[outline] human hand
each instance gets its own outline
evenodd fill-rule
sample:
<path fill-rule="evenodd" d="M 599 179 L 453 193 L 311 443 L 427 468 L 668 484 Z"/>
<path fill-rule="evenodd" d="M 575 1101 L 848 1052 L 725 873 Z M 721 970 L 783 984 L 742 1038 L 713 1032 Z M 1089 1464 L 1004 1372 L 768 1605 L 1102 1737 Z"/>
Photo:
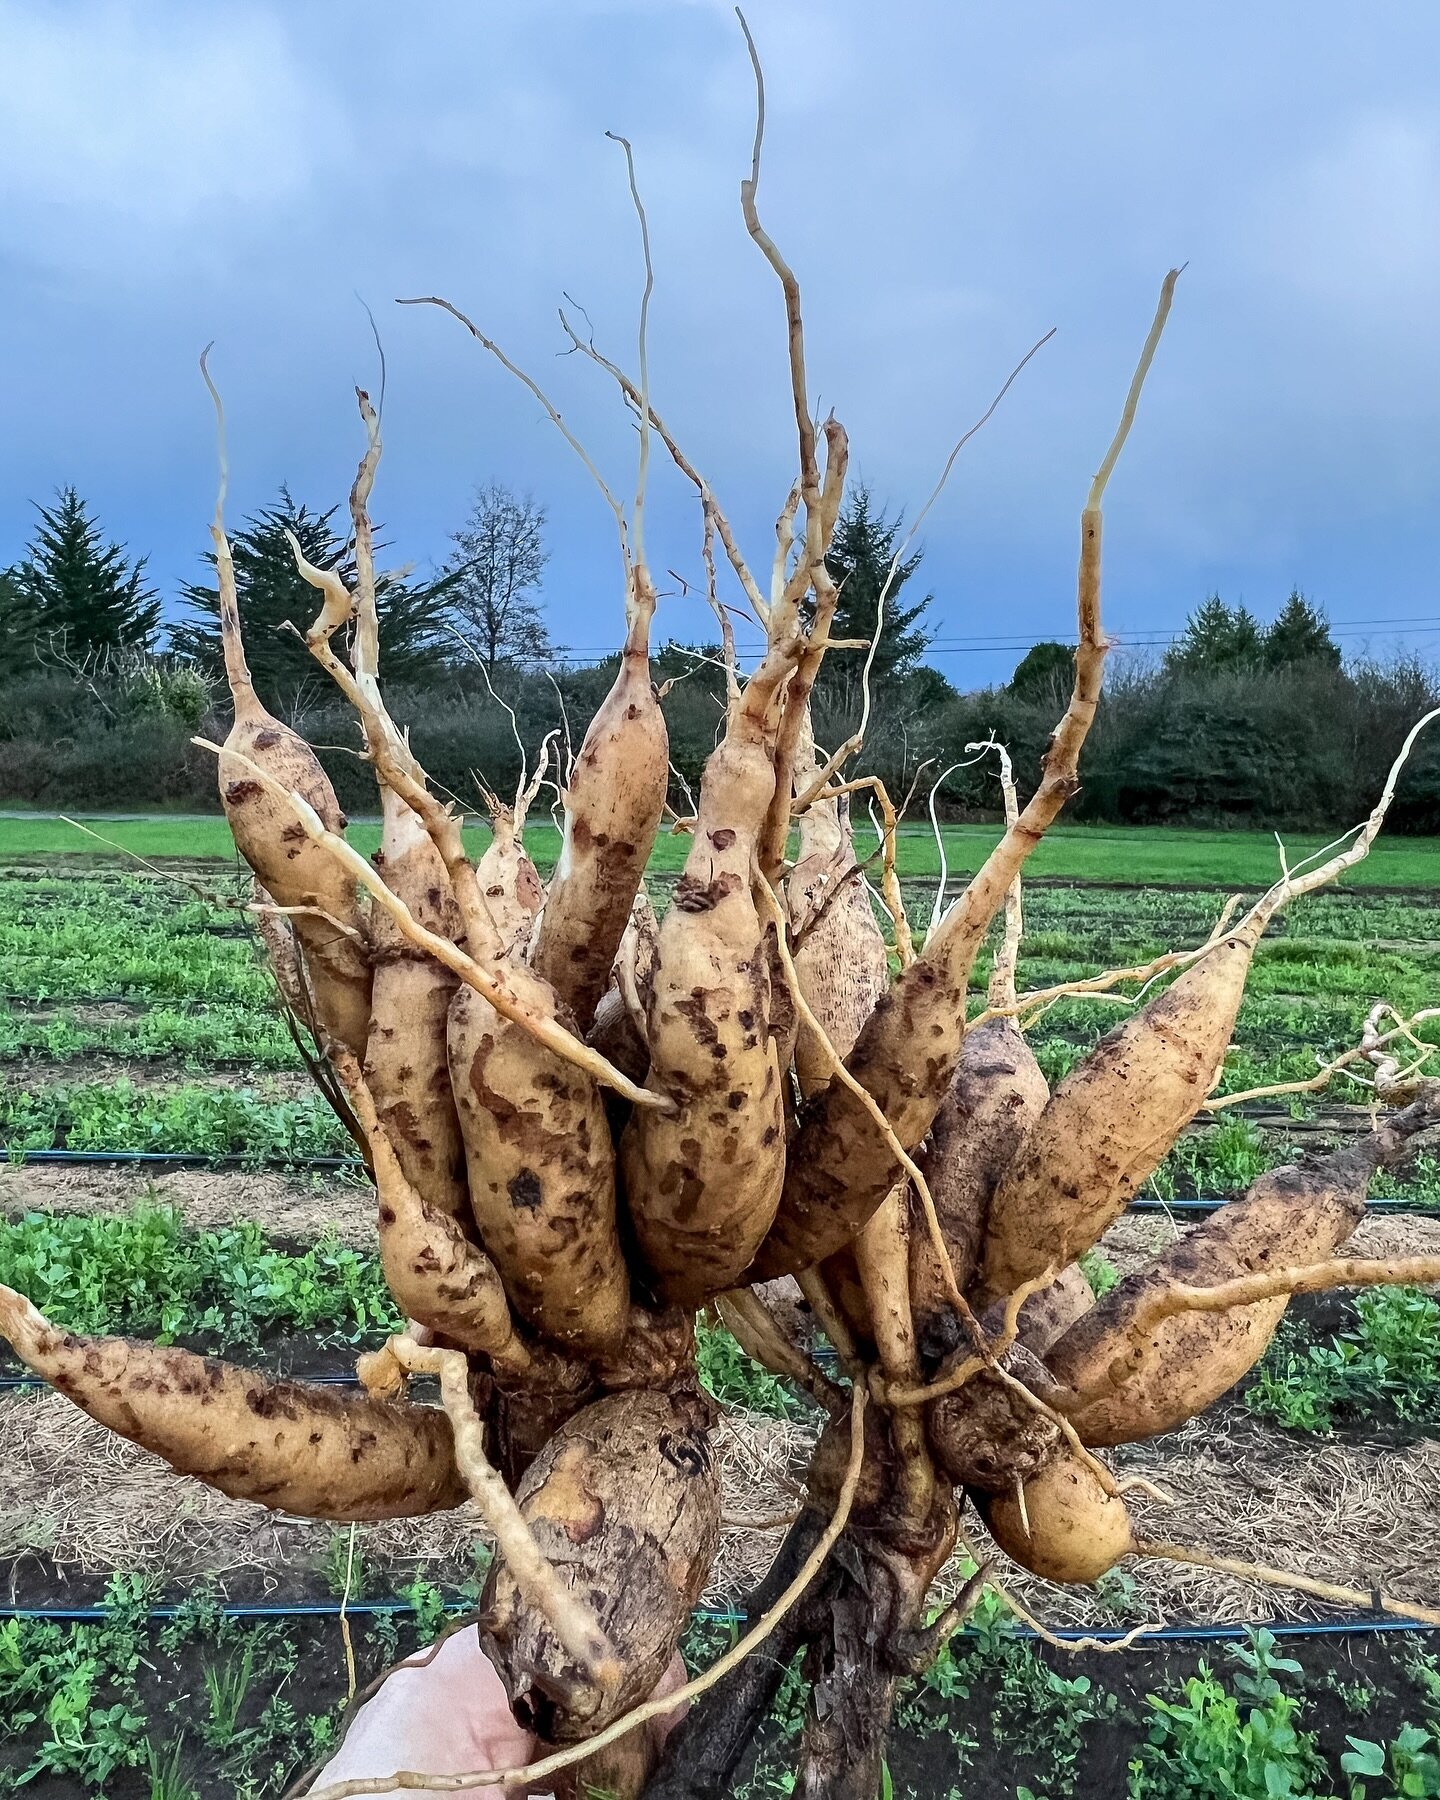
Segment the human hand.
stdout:
<path fill-rule="evenodd" d="M 522 1767 L 537 1758 L 537 1740 L 514 1721 L 501 1679 L 480 1645 L 478 1627 L 472 1625 L 443 1641 L 430 1662 L 420 1667 L 401 1665 L 357 1713 L 339 1751 L 313 1783 L 316 1790 L 341 1780 L 379 1777 L 402 1770 L 438 1775 Z M 684 1665 L 677 1654 L 654 1691 L 661 1696 L 676 1691 L 686 1680 Z M 657 1751 L 684 1712 L 681 1708 L 654 1721 L 646 1728 Z M 500 1800 L 502 1789 L 489 1784 L 464 1791 L 475 1800 Z M 377 1800 L 403 1800 L 408 1790 L 392 1789 Z"/>

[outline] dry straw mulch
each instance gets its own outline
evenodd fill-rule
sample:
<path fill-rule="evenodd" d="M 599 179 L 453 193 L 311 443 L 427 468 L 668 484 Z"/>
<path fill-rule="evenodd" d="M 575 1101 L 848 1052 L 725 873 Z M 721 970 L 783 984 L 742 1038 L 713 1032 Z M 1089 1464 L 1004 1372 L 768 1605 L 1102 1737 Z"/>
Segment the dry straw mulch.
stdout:
<path fill-rule="evenodd" d="M 1426 1441 L 1402 1448 L 1299 1441 L 1265 1429 L 1232 1409 L 1197 1421 L 1168 1438 L 1117 1453 L 1119 1472 L 1144 1474 L 1167 1492 L 1173 1507 L 1134 1497 L 1140 1532 L 1370 1590 L 1376 1584 L 1393 1598 L 1435 1603 L 1440 1509 L 1440 1442 Z M 282 1517 L 176 1477 L 158 1459 L 111 1435 L 55 1394 L 0 1400 L 0 1554 L 11 1560 L 11 1599 L 25 1600 L 25 1552 L 40 1552 L 76 1578 L 139 1568 L 159 1571 L 173 1590 L 208 1576 L 255 1594 L 304 1583 L 311 1592 L 335 1526 Z M 1214 1573 L 1154 1562 L 1126 1564 L 1124 1581 L 1108 1580 L 1099 1591 L 1058 1588 L 1032 1579 L 999 1559 L 996 1572 L 1040 1617 L 1055 1625 L 1321 1617 L 1326 1608 L 1304 1598 Z M 734 1603 L 762 1574 L 796 1505 L 811 1434 L 804 1425 L 733 1412 L 717 1432 L 726 1525 L 705 1600 L 713 1606 Z M 471 1546 L 484 1530 L 468 1506 L 452 1513 L 361 1527 L 358 1541 L 367 1558 L 397 1573 L 450 1574 L 469 1565 Z"/>

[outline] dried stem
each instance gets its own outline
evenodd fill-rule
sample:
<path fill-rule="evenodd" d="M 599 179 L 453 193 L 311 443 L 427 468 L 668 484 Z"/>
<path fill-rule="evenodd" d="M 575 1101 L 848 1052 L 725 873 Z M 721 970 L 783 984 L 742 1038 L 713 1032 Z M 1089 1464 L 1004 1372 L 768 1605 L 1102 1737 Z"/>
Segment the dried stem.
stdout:
<path fill-rule="evenodd" d="M 1421 1286 L 1440 1284 L 1440 1256 L 1379 1259 L 1336 1258 L 1310 1264 L 1269 1270 L 1234 1278 L 1206 1288 L 1178 1282 L 1142 1298 L 1125 1329 L 1127 1338 L 1145 1339 L 1163 1320 L 1184 1312 L 1222 1312 L 1274 1298 L 1345 1288 L 1365 1288 L 1382 1285 Z"/>
<path fill-rule="evenodd" d="M 833 1382 L 786 1335 L 760 1297 L 749 1289 L 736 1289 L 717 1297 L 715 1304 L 718 1315 L 745 1352 L 776 1375 L 794 1382 L 819 1402 L 832 1416 L 845 1408 L 845 1392 Z"/>
<path fill-rule="evenodd" d="M 620 146 L 624 154 L 631 197 L 640 227 L 645 276 L 639 315 L 638 340 L 639 398 L 639 447 L 636 489 L 631 518 L 631 537 L 634 560 L 638 564 L 645 564 L 644 535 L 644 514 L 650 450 L 650 419 L 647 333 L 649 306 L 655 283 L 647 219 L 638 188 L 632 145 L 623 135 L 607 131 L 605 135 Z"/>
<path fill-rule="evenodd" d="M 330 641 L 335 631 L 351 618 L 355 601 L 336 570 L 321 570 L 309 562 L 292 532 L 285 530 L 300 575 L 325 596 L 321 613 L 303 636 L 308 649 L 335 682 L 360 717 L 371 758 L 383 782 L 416 813 L 424 825 L 445 865 L 471 950 L 496 955 L 504 948 L 464 848 L 461 821 L 429 791 L 426 774 L 384 705 L 375 672 L 359 661 L 353 671 L 336 655 Z M 366 476 L 366 461 L 362 461 L 356 487 Z"/>
<path fill-rule="evenodd" d="M 402 305 L 431 305 L 448 313 L 467 329 L 475 340 L 501 363 L 538 401 L 579 458 L 599 488 L 616 521 L 623 566 L 628 586 L 631 567 L 631 556 L 627 528 L 623 508 L 600 473 L 596 464 L 566 423 L 558 410 L 534 380 L 505 354 L 495 342 L 485 335 L 465 313 L 443 297 L 432 295 L 398 299 L 396 303 Z"/>
<path fill-rule="evenodd" d="M 1440 716 L 1440 707 L 1424 714 L 1411 728 L 1390 768 L 1381 794 L 1367 820 L 1355 830 L 1354 842 L 1347 848 L 1302 874 L 1303 863 L 1287 873 L 1255 905 L 1244 924 L 1258 936 L 1270 918 L 1291 900 L 1330 883 L 1366 857 L 1382 826 L 1394 796 L 1400 775 L 1420 734 Z"/>
<path fill-rule="evenodd" d="M 644 416 L 660 437 L 676 466 L 697 487 L 703 506 L 711 517 L 730 564 L 761 624 L 768 623 L 769 607 L 740 550 L 728 518 L 720 506 L 709 483 L 682 450 L 647 396 L 643 404 Z M 583 339 L 576 333 L 562 309 L 559 316 L 563 327 L 574 347 L 609 373 L 638 412 L 642 409 L 641 391 L 623 369 L 604 356 L 591 341 Z"/>
<path fill-rule="evenodd" d="M 1019 949 L 1023 934 L 1022 878 L 1018 872 L 1006 892 L 1004 934 L 994 959 L 986 998 L 992 1005 L 1016 1004 L 1016 977 Z M 1018 823 L 1019 809 L 1011 762 L 1007 749 L 999 743 L 993 743 L 999 762 L 1006 828 L 1013 829 Z M 979 744 L 966 745 L 967 751 L 979 749 Z"/>
<path fill-rule="evenodd" d="M 1414 1013 L 1387 1032 L 1381 1033 L 1374 1028 L 1382 1011 L 1394 1009 L 1383 1007 L 1373 1008 L 1366 1022 L 1366 1034 L 1361 1044 L 1322 1064 L 1313 1077 L 1249 1089 L 1204 1101 L 1204 1110 L 1214 1112 L 1255 1100 L 1320 1091 L 1329 1083 L 1333 1076 L 1359 1061 L 1374 1062 L 1377 1070 L 1375 1085 L 1378 1097 L 1390 1098 L 1403 1080 L 1398 1059 L 1380 1054 L 1397 1038 L 1408 1038 L 1416 1025 L 1440 1016 L 1440 1008 L 1425 1008 Z M 1430 1056 L 1440 1055 L 1440 1046 L 1426 1046 L 1426 1056 L 1404 1073 L 1412 1076 Z M 1382 1080 L 1381 1068 L 1387 1073 Z"/>
<path fill-rule="evenodd" d="M 751 60 L 756 86 L 756 121 L 750 178 L 741 182 L 741 206 L 747 230 L 780 280 L 785 302 L 792 394 L 800 451 L 800 492 L 809 514 L 820 507 L 820 488 L 815 429 L 808 405 L 804 350 L 804 335 L 797 278 L 761 224 L 756 206 L 765 124 L 765 93 L 763 68 L 745 16 L 737 6 L 737 14 Z"/>
<path fill-rule="evenodd" d="M 1205 1568 L 1274 1586 L 1296 1590 L 1337 1604 L 1346 1605 L 1365 1611 L 1377 1611 L 1401 1618 L 1440 1626 L 1440 1611 L 1388 1598 L 1377 1589 L 1359 1590 L 1293 1572 L 1219 1555 L 1197 1547 L 1137 1539 L 1133 1554 L 1138 1557 L 1159 1559 L 1183 1565 Z"/>
<path fill-rule="evenodd" d="M 241 632 L 233 559 L 224 526 L 224 506 L 228 491 L 228 457 L 223 401 L 208 371 L 208 355 L 213 345 L 207 345 L 200 358 L 200 370 L 216 412 L 218 479 L 215 513 L 209 529 L 215 553 L 222 647 L 228 686 L 238 709 L 245 695 L 254 698 L 253 684 L 245 654 Z"/>
<path fill-rule="evenodd" d="M 817 788 L 829 779 L 863 744 L 868 725 L 871 702 L 871 676 L 875 654 L 883 628 L 885 604 L 905 556 L 921 525 L 943 490 L 961 450 L 991 418 L 1026 365 L 1055 333 L 1053 327 L 1027 351 L 1006 379 L 987 409 L 962 435 L 950 451 L 936 484 L 912 521 L 908 532 L 894 555 L 878 597 L 876 626 L 862 674 L 862 717 L 856 732 L 840 746 L 820 772 L 813 785 Z M 802 804 L 812 796 L 808 793 L 802 797 Z"/>
<path fill-rule="evenodd" d="M 569 1656 L 603 1688 L 614 1689 L 624 1674 L 614 1651 L 591 1607 L 564 1583 L 544 1554 L 510 1491 L 484 1452 L 485 1424 L 476 1411 L 470 1391 L 470 1366 L 461 1351 L 419 1346 L 409 1336 L 391 1336 L 387 1348 L 409 1373 L 438 1377 L 442 1402 L 454 1435 L 456 1463 L 523 1598 L 540 1612 Z"/>
<path fill-rule="evenodd" d="M 1136 981 L 1148 984 L 1161 974 L 1189 965 L 1204 956 L 1220 939 L 1239 902 L 1236 896 L 1227 901 L 1212 932 L 1202 945 L 1188 950 L 1166 952 L 1147 963 L 1029 992 L 1006 1004 L 990 1004 L 970 1021 L 969 1030 L 996 1018 L 1015 1017 L 1026 1030 L 1050 1007 L 1066 998 L 1099 997 L 1121 982 Z M 1141 996 L 1137 994 L 1114 998 L 1132 1006 Z"/>
<path fill-rule="evenodd" d="M 1039 840 L 1078 787 L 1078 758 L 1099 702 L 1107 644 L 1101 626 L 1101 583 L 1102 501 L 1105 487 L 1134 419 L 1138 398 L 1171 306 L 1179 270 L 1171 270 L 1163 282 L 1156 313 L 1129 389 L 1118 429 L 1092 483 L 1081 518 L 1081 547 L 1077 583 L 1078 641 L 1074 687 L 1068 709 L 1054 731 L 1043 760 L 1041 782 L 1014 825 L 1009 827 L 927 945 L 926 960 L 945 960 L 950 946 L 970 956 L 1013 880 Z"/>

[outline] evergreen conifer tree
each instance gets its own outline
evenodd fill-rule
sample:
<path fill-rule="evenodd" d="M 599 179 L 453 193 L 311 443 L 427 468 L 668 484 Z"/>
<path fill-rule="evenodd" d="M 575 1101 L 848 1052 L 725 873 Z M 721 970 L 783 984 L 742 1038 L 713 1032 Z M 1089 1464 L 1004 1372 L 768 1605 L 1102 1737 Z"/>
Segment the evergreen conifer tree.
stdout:
<path fill-rule="evenodd" d="M 150 647 L 160 620 L 160 600 L 145 576 L 146 558 L 129 561 L 123 544 L 107 542 L 73 485 L 60 490 L 52 507 L 37 507 L 39 521 L 24 559 L 11 573 L 18 595 L 19 613 L 38 648 L 82 661 L 107 651 Z"/>

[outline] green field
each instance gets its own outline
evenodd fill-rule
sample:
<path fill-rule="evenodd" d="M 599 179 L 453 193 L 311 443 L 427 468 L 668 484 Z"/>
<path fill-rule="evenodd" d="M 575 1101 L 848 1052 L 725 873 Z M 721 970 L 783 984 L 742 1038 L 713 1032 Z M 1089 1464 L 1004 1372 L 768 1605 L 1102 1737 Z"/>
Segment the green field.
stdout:
<path fill-rule="evenodd" d="M 114 861 L 104 868 L 60 857 L 0 872 L 0 1144 L 11 1149 L 145 1149 L 294 1160 L 349 1150 L 348 1142 L 318 1094 L 299 1083 L 301 1060 L 277 1010 L 273 987 L 242 906 L 248 886 L 223 864 L 178 876 Z M 1356 1044 L 1367 1009 L 1382 997 L 1407 1014 L 1440 998 L 1440 912 L 1429 894 L 1326 891 L 1296 903 L 1267 935 L 1258 952 L 1222 1080 L 1222 1092 L 1308 1077 L 1316 1063 Z M 1030 989 L 1144 963 L 1165 951 L 1205 940 L 1226 890 L 1075 883 L 1030 888 L 1020 970 L 1021 986 Z M 1234 1121 L 1222 1131 L 1184 1141 L 1154 1179 L 1160 1195 L 1244 1185 L 1260 1168 L 1289 1154 L 1286 1138 Z M 1052 1008 L 1032 1028 L 1031 1039 L 1048 1080 L 1060 1080 L 1125 1013 L 1126 1000 L 1074 998 Z M 916 937 L 923 937 L 934 903 L 934 879 L 912 874 L 902 884 Z M 988 945 L 972 970 L 972 1007 L 980 1007 L 989 968 Z M 1361 1090 L 1338 1083 L 1332 1098 L 1360 1098 Z M 1315 1109 L 1303 1098 L 1292 1103 L 1297 1118 Z"/>
<path fill-rule="evenodd" d="M 1273 834 L 1257 831 L 1206 831 L 1177 828 L 1068 826 L 1052 829 L 1029 861 L 1031 878 L 1164 886 L 1195 884 L 1253 890 L 1269 885 L 1279 875 L 1279 854 Z M 236 851 L 223 818 L 96 819 L 80 822 L 38 818 L 0 818 L 0 859 L 66 855 L 100 855 L 233 861 Z M 1440 838 L 1381 837 L 1367 858 L 1341 885 L 1425 889 L 1440 894 Z M 997 825 L 950 825 L 943 828 L 947 865 L 951 878 L 973 872 L 1000 834 Z M 899 859 L 901 874 L 918 878 L 938 876 L 940 864 L 934 837 L 927 827 L 902 826 Z M 527 847 L 543 873 L 558 855 L 559 835 L 550 823 L 535 823 L 526 833 Z M 662 834 L 650 866 L 657 873 L 675 872 L 683 864 L 689 838 Z M 1325 843 L 1318 835 L 1286 837 L 1285 848 L 1292 865 Z M 379 824 L 358 823 L 349 834 L 356 847 L 368 854 L 379 845 Z M 477 855 L 489 838 L 485 826 L 468 827 L 466 837 Z"/>

